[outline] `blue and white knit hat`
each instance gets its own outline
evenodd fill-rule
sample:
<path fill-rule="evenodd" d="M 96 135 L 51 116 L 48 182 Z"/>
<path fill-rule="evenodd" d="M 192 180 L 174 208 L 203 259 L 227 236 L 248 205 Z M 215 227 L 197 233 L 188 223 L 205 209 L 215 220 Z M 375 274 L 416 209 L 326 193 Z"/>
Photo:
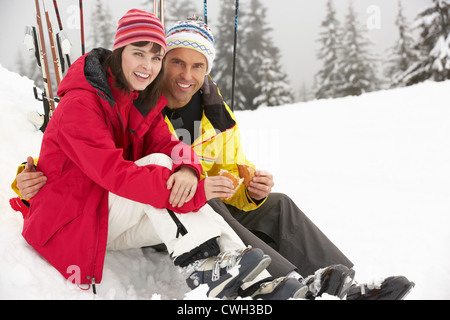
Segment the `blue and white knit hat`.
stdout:
<path fill-rule="evenodd" d="M 206 58 L 208 63 L 207 70 L 207 75 L 211 72 L 214 59 L 215 59 L 215 53 L 214 38 L 211 29 L 202 21 L 197 18 L 189 18 L 188 20 L 179 22 L 168 31 L 166 35 L 167 47 L 167 53 L 176 48 L 186 48 L 195 50 L 203 54 Z"/>

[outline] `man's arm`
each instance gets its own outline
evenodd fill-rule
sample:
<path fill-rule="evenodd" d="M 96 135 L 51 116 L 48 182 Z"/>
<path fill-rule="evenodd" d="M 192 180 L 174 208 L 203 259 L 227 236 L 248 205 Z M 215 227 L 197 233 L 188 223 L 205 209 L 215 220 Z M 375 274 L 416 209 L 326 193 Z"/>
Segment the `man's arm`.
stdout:
<path fill-rule="evenodd" d="M 34 161 L 32 157 L 28 157 L 23 171 L 16 176 L 16 180 L 13 184 L 13 190 L 14 188 L 14 184 L 16 185 L 19 195 L 24 199 L 30 199 L 34 197 L 38 192 L 47 182 L 47 178 L 43 172 L 36 171 L 36 169 L 34 165 Z"/>
<path fill-rule="evenodd" d="M 216 158 L 216 162 L 205 171 L 211 171 L 211 176 L 216 175 L 220 169 L 225 169 L 238 176 L 238 172 L 237 163 L 252 165 L 246 158 L 242 148 L 239 128 L 234 114 L 225 103 L 217 87 L 208 75 L 202 88 L 202 97 L 205 113 L 209 110 L 214 110 L 213 115 L 220 114 L 219 110 L 222 111 L 223 116 L 216 119 L 216 125 L 223 125 L 222 130 L 223 132 L 217 135 L 218 139 L 211 146 L 205 147 L 210 141 L 204 141 L 197 149 L 193 148 L 197 153 L 210 158 Z M 242 187 L 237 191 L 233 198 L 225 202 L 238 208 L 244 211 L 250 211 L 255 209 L 263 203 L 272 190 L 274 183 L 272 175 L 266 171 L 260 170 L 256 170 L 255 175 L 248 188 Z M 231 122 L 224 123 L 227 118 Z M 211 157 L 207 152 L 211 152 Z"/>

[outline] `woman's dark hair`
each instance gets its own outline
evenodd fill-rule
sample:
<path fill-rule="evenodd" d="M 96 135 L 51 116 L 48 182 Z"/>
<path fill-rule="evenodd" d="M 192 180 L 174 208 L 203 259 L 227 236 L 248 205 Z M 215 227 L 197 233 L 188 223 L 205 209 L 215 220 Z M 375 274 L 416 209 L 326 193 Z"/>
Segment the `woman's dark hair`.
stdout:
<path fill-rule="evenodd" d="M 115 79 L 115 87 L 120 90 L 123 90 L 129 94 L 129 87 L 122 68 L 122 54 L 125 47 L 122 47 L 112 52 L 106 59 L 103 66 L 109 76 L 108 68 L 110 69 L 112 74 Z M 160 72 L 153 82 L 143 91 L 140 92 L 139 99 L 145 108 L 149 110 L 153 109 L 156 105 L 162 93 L 161 84 L 164 72 L 163 66 Z M 159 44 L 153 43 L 151 50 L 152 53 L 161 53 L 162 48 Z M 142 41 L 140 42 L 132 43 L 133 46 L 142 47 L 148 45 L 149 41 Z"/>

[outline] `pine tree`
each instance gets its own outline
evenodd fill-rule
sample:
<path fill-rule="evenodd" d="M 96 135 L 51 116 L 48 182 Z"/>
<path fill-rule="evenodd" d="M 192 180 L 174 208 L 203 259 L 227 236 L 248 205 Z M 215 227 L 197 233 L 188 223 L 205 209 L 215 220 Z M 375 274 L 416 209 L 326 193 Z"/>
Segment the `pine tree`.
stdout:
<path fill-rule="evenodd" d="M 267 8 L 262 4 L 260 0 L 251 0 L 249 10 L 248 18 L 244 21 L 245 37 L 245 46 L 242 53 L 248 65 L 248 77 L 253 80 L 254 86 L 247 86 L 245 94 L 247 96 L 246 100 L 251 103 L 247 104 L 247 109 L 255 109 L 261 106 L 278 106 L 292 103 L 294 99 L 293 96 L 293 91 L 282 68 L 281 61 L 281 55 L 279 49 L 275 46 L 271 35 L 273 30 L 267 19 Z"/>
<path fill-rule="evenodd" d="M 342 49 L 340 35 L 341 37 L 340 24 L 336 17 L 336 11 L 332 0 L 328 0 L 327 5 L 327 13 L 322 25 L 323 30 L 320 34 L 320 40 L 322 46 L 318 54 L 318 58 L 323 61 L 323 68 L 317 73 L 318 81 L 318 87 L 315 93 L 316 98 L 320 99 L 327 98 L 334 98 L 338 97 L 338 88 L 343 85 L 344 80 L 341 73 L 341 67 L 340 63 L 341 59 L 341 51 Z"/>
<path fill-rule="evenodd" d="M 410 85 L 427 80 L 441 81 L 450 79 L 450 0 L 433 0 L 433 4 L 421 11 L 418 15 L 416 24 L 421 30 L 418 46 L 421 52 L 420 60 L 414 64 L 402 75 L 401 80 L 405 85 Z"/>
<path fill-rule="evenodd" d="M 263 40 L 264 36 L 270 37 L 271 29 L 267 22 L 266 15 L 267 9 L 257 0 L 251 0 L 247 7 L 241 6 L 242 18 L 240 21 L 241 29 L 245 31 L 242 35 L 243 40 L 243 44 L 240 48 L 239 53 L 239 57 L 245 61 L 245 66 L 247 70 L 245 76 L 248 80 L 244 86 L 239 88 L 241 93 L 245 96 L 246 104 L 244 109 L 251 110 L 255 110 L 258 106 L 255 101 L 262 93 L 261 89 L 263 73 L 267 73 L 269 64 L 264 70 L 263 61 L 267 59 L 267 43 Z M 265 80 L 269 80 L 268 74 Z"/>
<path fill-rule="evenodd" d="M 398 14 L 396 20 L 396 26 L 398 27 L 399 37 L 396 43 L 388 52 L 387 66 L 385 70 L 385 74 L 390 80 L 391 87 L 399 85 L 399 80 L 402 74 L 408 70 L 410 66 L 417 62 L 420 58 L 419 53 L 415 48 L 415 41 L 413 36 L 409 27 L 410 24 L 407 20 L 403 13 L 403 8 L 402 1 L 398 0 Z"/>
<path fill-rule="evenodd" d="M 288 82 L 286 74 L 282 70 L 280 50 L 274 45 L 271 35 L 272 30 L 267 18 L 267 10 L 260 0 L 253 0 L 247 5 L 241 5 L 240 10 L 238 45 L 238 53 L 236 63 L 235 110 L 254 110 L 261 105 L 272 106 L 287 104 L 293 102 L 293 91 Z M 212 72 L 213 78 L 217 82 L 226 101 L 231 101 L 232 71 L 234 32 L 233 24 L 234 20 L 234 6 L 224 0 L 221 4 L 221 13 L 218 27 L 215 32 L 216 38 L 216 61 Z"/>
<path fill-rule="evenodd" d="M 377 79 L 375 72 L 375 60 L 368 50 L 368 48 L 371 43 L 369 39 L 365 36 L 363 27 L 359 22 L 352 3 L 349 4 L 349 10 L 347 15 L 342 38 L 343 51 L 341 68 L 344 78 L 344 82 L 339 91 L 339 96 L 356 95 L 375 90 L 378 86 Z"/>
<path fill-rule="evenodd" d="M 104 5 L 102 0 L 96 0 L 95 4 L 95 8 L 91 16 L 91 31 L 89 39 L 92 48 L 99 47 L 108 49 L 112 49 L 113 47 L 116 30 L 110 10 L 108 4 Z"/>
<path fill-rule="evenodd" d="M 203 17 L 202 9 L 197 4 L 200 4 L 200 1 L 196 1 L 196 4 L 191 0 L 177 0 L 179 1 L 174 1 L 169 4 L 165 6 L 165 16 L 166 30 L 169 30 L 173 25 L 179 21 L 185 20 L 186 18 L 194 16 L 198 16 Z"/>
<path fill-rule="evenodd" d="M 235 8 L 231 1 L 221 1 L 220 14 L 217 28 L 214 30 L 216 54 L 216 58 L 214 64 L 211 74 L 212 78 L 217 82 L 224 100 L 229 104 L 231 103 L 232 85 L 233 46 L 234 42 L 234 27 Z M 247 80 L 246 63 L 243 58 L 241 50 L 243 42 L 242 32 L 239 32 L 238 39 L 238 53 L 236 61 L 236 67 L 235 106 L 235 110 L 245 110 L 247 103 L 245 96 L 241 90 L 246 87 L 253 84 Z M 242 30 L 242 27 L 237 30 Z"/>
<path fill-rule="evenodd" d="M 309 91 L 305 82 L 303 82 L 298 91 L 298 101 L 302 102 L 306 102 L 311 100 L 311 94 L 310 89 Z"/>
<path fill-rule="evenodd" d="M 271 57 L 265 57 L 262 62 L 261 66 L 258 71 L 258 81 L 255 86 L 256 90 L 260 91 L 260 95 L 255 97 L 253 100 L 253 105 L 257 108 L 263 106 L 279 106 L 293 103 L 292 89 L 287 80 L 286 75 L 277 70 L 278 65 L 274 67 L 273 60 Z"/>
<path fill-rule="evenodd" d="M 154 9 L 154 0 L 141 0 L 140 7 L 139 9 L 149 12 L 153 13 Z"/>

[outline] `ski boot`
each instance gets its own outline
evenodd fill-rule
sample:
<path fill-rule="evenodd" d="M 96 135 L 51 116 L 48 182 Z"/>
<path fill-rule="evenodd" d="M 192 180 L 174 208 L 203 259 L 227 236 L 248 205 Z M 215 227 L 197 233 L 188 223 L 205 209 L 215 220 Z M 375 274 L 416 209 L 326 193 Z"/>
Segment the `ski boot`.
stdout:
<path fill-rule="evenodd" d="M 220 253 L 218 256 L 196 261 L 186 267 L 181 268 L 181 272 L 186 278 L 187 285 L 193 290 L 203 284 L 207 284 L 209 288 L 207 295 L 212 298 L 235 298 L 238 294 L 238 290 L 243 283 L 252 281 L 270 264 L 271 260 L 269 256 L 265 255 L 260 249 L 247 248 L 245 249 Z"/>
<path fill-rule="evenodd" d="M 308 291 L 308 287 L 299 282 L 296 278 L 282 277 L 271 281 L 267 281 L 258 284 L 256 290 L 250 288 L 245 291 L 252 291 L 252 293 L 247 295 L 245 294 L 241 295 L 244 297 L 248 296 L 253 299 L 272 300 L 287 300 L 291 298 L 294 299 L 305 299 L 306 295 Z"/>
<path fill-rule="evenodd" d="M 334 265 L 318 270 L 314 274 L 300 281 L 307 286 L 309 290 L 305 298 L 312 300 L 320 296 L 324 293 L 344 299 L 353 282 L 355 271 L 342 265 Z"/>
<path fill-rule="evenodd" d="M 368 284 L 352 285 L 349 290 L 347 294 L 347 300 L 403 300 L 415 286 L 415 283 L 410 281 L 405 277 L 401 276 L 393 276 L 387 278 L 380 284 Z"/>

